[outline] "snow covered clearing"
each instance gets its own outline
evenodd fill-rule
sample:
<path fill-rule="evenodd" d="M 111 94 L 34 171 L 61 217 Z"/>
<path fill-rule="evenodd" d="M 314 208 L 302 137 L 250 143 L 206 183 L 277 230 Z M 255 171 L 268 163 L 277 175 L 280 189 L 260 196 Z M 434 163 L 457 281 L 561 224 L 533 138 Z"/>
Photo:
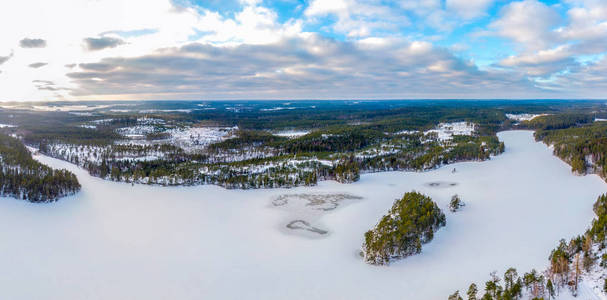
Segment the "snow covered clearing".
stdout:
<path fill-rule="evenodd" d="M 135 126 L 127 127 L 117 129 L 116 132 L 121 135 L 128 138 L 143 138 L 148 134 L 159 132 L 159 130 L 156 126 L 148 125 L 139 125 Z"/>
<path fill-rule="evenodd" d="M 0 124 L 0 128 L 12 128 L 16 127 L 16 125 L 6 124 Z"/>
<path fill-rule="evenodd" d="M 92 116 L 95 114 L 91 112 L 70 112 L 68 113 L 73 115 L 80 116 Z"/>
<path fill-rule="evenodd" d="M 210 144 L 219 142 L 234 136 L 235 132 L 239 129 L 236 125 L 235 127 L 188 127 L 172 129 L 167 131 L 170 135 L 170 144 L 180 147 L 187 152 L 205 149 Z"/>
<path fill-rule="evenodd" d="M 440 123 L 436 129 L 432 129 L 424 132 L 425 134 L 429 134 L 434 133 L 437 135 L 438 139 L 442 141 L 451 140 L 454 135 L 473 135 L 476 126 L 474 123 L 466 122 L 453 122 L 451 123 Z"/>
<path fill-rule="evenodd" d="M 67 168 L 76 173 L 82 186 L 81 193 L 52 204 L 34 204 L 9 198 L 0 198 L 0 227 L 11 229 L 0 231 L 0 265 L 11 272 L 0 272 L 2 295 L 8 299 L 298 299 L 444 299 L 454 291 L 466 289 L 470 282 L 486 282 L 489 272 L 497 270 L 500 275 L 511 265 L 519 270 L 544 269 L 548 263 L 547 256 L 561 238 L 568 238 L 583 232 L 593 216 L 592 205 L 598 195 L 605 192 L 607 185 L 596 175 L 577 176 L 543 144 L 534 142 L 531 131 L 511 131 L 498 134 L 506 144 L 506 152 L 488 161 L 459 163 L 427 172 L 392 172 L 364 174 L 359 182 L 344 185 L 326 180 L 315 187 L 260 190 L 226 190 L 217 186 L 165 187 L 116 183 L 89 176 L 85 171 L 66 162 L 42 156 L 36 158 L 56 168 Z M 394 263 L 387 267 L 378 267 L 365 264 L 359 255 L 364 233 L 386 213 L 396 199 L 412 189 L 431 196 L 447 215 L 447 226 L 437 232 L 433 241 L 423 247 L 422 253 Z M 285 220 L 297 221 L 291 210 L 273 207 L 271 202 L 285 194 L 333 195 L 346 194 L 361 198 L 321 215 L 308 225 L 329 232 L 325 237 L 313 239 L 284 232 Z M 449 199 L 457 193 L 466 204 L 466 208 L 454 214 L 448 212 Z M 290 226 L 313 229 L 301 221 Z M 433 182 L 445 182 L 458 184 L 437 187 Z"/>
<path fill-rule="evenodd" d="M 91 125 L 83 124 L 78 126 L 82 128 L 92 129 L 96 129 L 98 127 L 95 125 Z"/>
<path fill-rule="evenodd" d="M 263 111 L 272 111 L 289 110 L 293 110 L 298 108 L 296 107 L 274 107 L 272 108 L 263 108 L 258 110 Z"/>
<path fill-rule="evenodd" d="M 296 138 L 307 134 L 311 132 L 309 131 L 304 130 L 298 131 L 293 130 L 295 131 L 285 131 L 274 133 L 274 135 L 284 137 L 292 138 Z"/>
<path fill-rule="evenodd" d="M 419 133 L 419 131 L 417 130 L 404 130 L 400 131 L 394 134 L 399 135 L 410 135 Z"/>
<path fill-rule="evenodd" d="M 506 117 L 512 120 L 518 121 L 519 122 L 524 121 L 528 121 L 533 119 L 537 117 L 548 115 L 549 114 L 534 114 L 524 113 L 522 114 L 506 114 Z"/>
<path fill-rule="evenodd" d="M 192 109 L 148 109 L 144 110 L 138 110 L 140 111 L 134 110 L 137 111 L 139 113 L 168 113 L 172 112 L 185 113 L 190 113 L 194 110 Z"/>

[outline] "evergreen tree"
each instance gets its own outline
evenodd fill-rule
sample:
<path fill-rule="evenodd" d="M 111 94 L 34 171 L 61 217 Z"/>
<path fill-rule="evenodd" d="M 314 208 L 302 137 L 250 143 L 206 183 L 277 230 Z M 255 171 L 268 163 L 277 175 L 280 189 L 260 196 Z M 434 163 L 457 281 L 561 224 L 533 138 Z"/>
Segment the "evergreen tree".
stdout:
<path fill-rule="evenodd" d="M 477 300 L 477 295 L 478 291 L 477 287 L 475 283 L 472 283 L 469 287 L 467 292 L 468 300 Z"/>
<path fill-rule="evenodd" d="M 450 201 L 449 208 L 451 212 L 455 212 L 465 205 L 458 195 L 456 194 L 457 195 L 453 195 Z"/>
<path fill-rule="evenodd" d="M 435 231 L 441 227 L 446 225 L 446 219 L 444 214 L 430 198 L 418 192 L 407 192 L 402 198 L 395 201 L 389 213 L 381 218 L 379 222 L 373 229 L 366 232 L 364 237 L 363 250 L 365 261 L 372 264 L 388 264 L 392 258 L 400 258 L 419 253 L 421 252 L 422 244 L 432 241 Z"/>
<path fill-rule="evenodd" d="M 459 290 L 457 291 L 453 294 L 448 297 L 448 300 L 463 300 L 463 299 L 459 294 Z"/>
<path fill-rule="evenodd" d="M 549 300 L 555 297 L 555 289 L 551 279 L 548 279 L 546 286 L 546 288 L 548 296 L 548 300 Z"/>

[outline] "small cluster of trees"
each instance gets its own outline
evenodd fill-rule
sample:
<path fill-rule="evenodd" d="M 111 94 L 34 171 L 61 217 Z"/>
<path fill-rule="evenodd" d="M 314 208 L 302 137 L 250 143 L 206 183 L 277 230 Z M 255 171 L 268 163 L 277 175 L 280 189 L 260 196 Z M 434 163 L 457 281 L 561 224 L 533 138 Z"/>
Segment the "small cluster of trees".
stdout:
<path fill-rule="evenodd" d="M 360 171 L 358 162 L 355 159 L 353 155 L 352 155 L 347 158 L 340 161 L 334 169 L 333 173 L 335 180 L 341 183 L 351 183 L 360 180 Z"/>
<path fill-rule="evenodd" d="M 429 197 L 417 192 L 408 192 L 400 199 L 396 200 L 388 213 L 382 217 L 376 226 L 365 233 L 363 246 L 362 247 L 365 261 L 370 264 L 382 265 L 389 264 L 391 260 L 401 258 L 420 253 L 422 248 L 422 244 L 430 242 L 433 238 L 436 231 L 441 227 L 446 225 L 446 218 L 444 214 L 432 199 Z"/>
<path fill-rule="evenodd" d="M 470 285 L 465 295 L 468 300 L 513 300 L 522 299 L 524 295 L 528 295 L 530 299 L 553 299 L 556 294 L 555 286 L 550 278 L 546 279 L 546 277 L 535 270 L 524 274 L 521 278 L 515 268 L 510 268 L 503 274 L 503 280 L 494 272 L 490 274 L 491 278 L 485 283 L 484 292 L 481 294 L 477 285 L 473 283 Z M 464 300 L 459 291 L 456 292 L 449 296 L 447 300 Z"/>
<path fill-rule="evenodd" d="M 461 207 L 465 206 L 465 204 L 460 198 L 457 194 L 455 195 L 453 195 L 450 201 L 449 208 L 451 212 L 455 212 L 459 210 Z"/>

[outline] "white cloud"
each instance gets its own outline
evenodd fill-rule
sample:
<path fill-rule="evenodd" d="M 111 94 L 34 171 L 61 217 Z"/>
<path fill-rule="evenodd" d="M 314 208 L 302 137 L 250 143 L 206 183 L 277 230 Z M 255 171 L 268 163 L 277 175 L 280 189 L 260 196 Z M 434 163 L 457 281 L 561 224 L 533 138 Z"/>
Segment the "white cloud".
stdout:
<path fill-rule="evenodd" d="M 0 100 L 27 100 L 121 98 L 291 98 L 334 98 L 453 97 L 541 95 L 547 90 L 566 89 L 567 84 L 602 86 L 598 58 L 607 51 L 607 7 L 602 0 L 568 0 L 552 6 L 536 0 L 510 2 L 487 0 L 405 0 L 397 1 L 359 0 L 309 1 L 300 19 L 281 20 L 278 12 L 266 7 L 261 0 L 238 0 L 239 11 L 224 14 L 201 7 L 174 6 L 171 0 L 34 0 L 27 2 L 15 2 L 0 8 L 0 25 L 4 29 L 0 43 Z M 472 61 L 456 57 L 451 50 L 463 56 L 480 46 L 473 41 L 459 40 L 443 47 L 434 46 L 438 42 L 444 44 L 450 32 L 464 24 L 473 26 L 477 18 L 484 17 L 492 5 L 502 6 L 499 15 L 492 17 L 487 33 L 513 42 L 516 53 L 479 70 Z M 304 30 L 334 19 L 329 25 L 332 31 L 346 36 L 345 42 L 324 37 Z M 591 56 L 590 63 L 582 66 L 577 58 L 581 55 Z M 593 77 L 583 77 L 582 72 L 593 73 Z M 561 17 L 559 8 L 568 12 Z"/>
<path fill-rule="evenodd" d="M 569 18 L 569 24 L 559 29 L 558 32 L 561 38 L 567 41 L 578 43 L 577 50 L 582 53 L 587 54 L 599 53 L 607 51 L 607 5 L 601 1 L 587 1 L 577 1 L 573 3 L 575 6 L 568 10 L 567 14 Z"/>
<path fill-rule="evenodd" d="M 354 38 L 371 36 L 376 30 L 383 30 L 398 31 L 398 28 L 410 24 L 408 18 L 402 14 L 395 14 L 394 8 L 377 2 L 372 0 L 338 0 L 332 1 L 316 0 L 312 0 L 304 12 L 305 15 L 313 20 L 316 18 L 331 15 L 335 16 L 337 20 L 332 28 L 337 32 L 345 34 L 350 37 Z"/>
<path fill-rule="evenodd" d="M 547 5 L 536 0 L 525 0 L 518 2 L 513 2 L 505 6 L 500 13 L 500 18 L 490 24 L 489 27 L 495 30 L 497 35 L 513 40 L 523 49 L 527 51 L 535 51 L 544 49 L 554 44 L 557 40 L 557 35 L 554 31 L 561 21 L 559 14 L 552 8 Z"/>
<path fill-rule="evenodd" d="M 0 27 L 5 28 L 19 28 L 19 30 L 4 30 L 0 42 L 0 53 L 9 53 L 14 50 L 14 56 L 1 65 L 0 86 L 6 87 L 0 96 L 0 100 L 19 100 L 72 98 L 68 90 L 61 89 L 57 91 L 39 90 L 32 82 L 37 79 L 51 81 L 62 87 L 75 88 L 70 78 L 65 75 L 65 65 L 96 62 L 106 57 L 133 57 L 149 54 L 159 49 L 178 46 L 195 41 L 216 44 L 259 44 L 275 42 L 285 36 L 301 34 L 300 23 L 294 21 L 284 25 L 277 24 L 275 12 L 258 5 L 258 1 L 244 1 L 243 10 L 236 15 L 234 19 L 222 17 L 216 12 L 188 7 L 176 9 L 170 0 L 62 0 L 56 1 L 37 0 L 25 2 L 15 2 L 0 10 Z M 46 42 L 46 48 L 20 48 L 20 42 L 28 37 L 35 42 L 39 40 Z M 28 66 L 38 62 L 50 62 L 44 67 L 32 72 Z M 146 34 L 120 36 L 120 32 L 135 32 L 144 30 Z M 100 45 L 112 38 L 115 43 Z"/>
<path fill-rule="evenodd" d="M 141 57 L 104 59 L 96 65 L 81 66 L 80 70 L 68 74 L 80 87 L 74 91 L 77 97 L 97 98 L 142 99 L 150 97 L 189 99 L 235 99 L 258 98 L 269 99 L 289 97 L 293 99 L 302 98 L 384 98 L 437 97 L 446 98 L 461 97 L 462 93 L 481 96 L 490 91 L 509 89 L 511 93 L 541 93 L 522 77 L 479 71 L 473 64 L 459 59 L 444 49 L 435 47 L 429 42 L 411 42 L 397 38 L 371 38 L 350 42 L 341 42 L 313 35 L 284 39 L 274 43 L 259 45 L 217 46 L 195 43 L 178 48 L 172 48 Z"/>
<path fill-rule="evenodd" d="M 447 9 L 453 11 L 463 18 L 466 19 L 471 19 L 476 18 L 482 16 L 486 14 L 488 8 L 493 4 L 494 0 L 446 0 L 446 5 Z"/>
<path fill-rule="evenodd" d="M 566 45 L 562 45 L 551 49 L 542 50 L 532 53 L 520 55 L 513 55 L 499 62 L 503 66 L 510 67 L 516 70 L 524 72 L 528 75 L 533 76 L 545 77 L 557 72 L 564 70 L 573 65 L 577 63 L 576 62 L 572 55 L 572 48 Z"/>

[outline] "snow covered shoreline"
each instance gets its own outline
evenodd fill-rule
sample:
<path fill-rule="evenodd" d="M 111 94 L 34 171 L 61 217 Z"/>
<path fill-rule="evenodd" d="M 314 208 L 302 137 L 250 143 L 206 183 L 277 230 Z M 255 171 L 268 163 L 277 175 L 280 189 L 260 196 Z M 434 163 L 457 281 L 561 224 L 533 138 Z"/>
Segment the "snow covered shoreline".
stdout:
<path fill-rule="evenodd" d="M 547 264 L 547 256 L 558 241 L 583 232 L 593 216 L 592 205 L 597 196 L 607 190 L 607 185 L 596 175 L 577 176 L 542 143 L 535 142 L 530 131 L 499 132 L 499 136 L 506 144 L 506 152 L 488 161 L 458 163 L 427 172 L 390 172 L 363 174 L 359 182 L 344 185 L 331 181 L 320 182 L 318 186 L 287 189 L 227 190 L 216 186 L 164 187 L 116 183 L 89 176 L 86 171 L 66 162 L 43 156 L 37 158 L 55 168 L 67 168 L 76 174 L 82 185 L 82 192 L 51 205 L 36 205 L 8 198 L 0 198 L 0 226 L 11 230 L 0 231 L 1 266 L 10 271 L 0 274 L 0 286 L 8 299 L 143 299 L 285 299 L 371 299 L 392 298 L 415 299 L 444 299 L 456 289 L 461 290 L 471 282 L 485 282 L 490 271 L 496 270 L 500 273 L 513 266 L 520 270 L 543 269 Z M 373 226 L 399 196 L 413 189 L 431 196 L 445 211 L 452 194 L 458 194 L 467 203 L 466 208 L 456 214 L 447 213 L 447 226 L 437 232 L 434 240 L 425 246 L 422 253 L 385 267 L 368 266 L 358 255 L 364 232 Z M 363 198 L 322 215 L 318 221 L 329 234 L 322 238 L 312 239 L 283 232 L 287 221 L 300 218 L 292 212 L 270 207 L 273 200 L 284 194 L 347 194 Z M 453 182 L 457 185 L 435 187 L 432 182 Z"/>

